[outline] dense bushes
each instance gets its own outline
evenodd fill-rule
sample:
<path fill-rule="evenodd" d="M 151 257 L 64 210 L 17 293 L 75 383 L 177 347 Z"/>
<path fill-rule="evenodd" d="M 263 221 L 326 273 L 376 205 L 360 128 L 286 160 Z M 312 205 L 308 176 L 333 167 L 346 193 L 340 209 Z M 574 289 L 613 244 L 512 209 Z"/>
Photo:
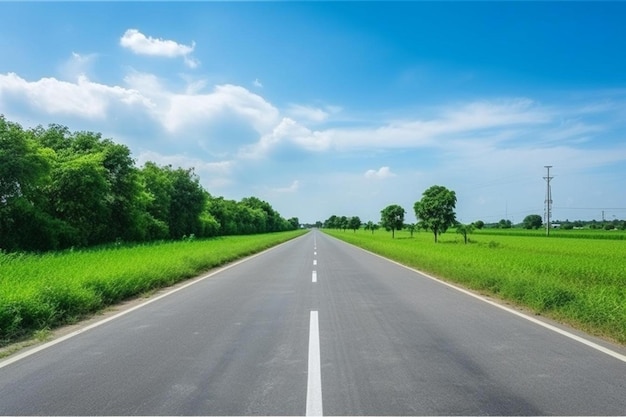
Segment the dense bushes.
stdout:
<path fill-rule="evenodd" d="M 42 251 L 87 246 L 118 241 L 148 241 L 164 239 L 177 239 L 191 235 L 199 237 L 272 232 L 295 229 L 299 226 L 297 219 L 284 220 L 268 203 L 253 197 L 237 202 L 211 196 L 201 185 L 193 169 L 174 168 L 149 162 L 140 168 L 136 167 L 128 148 L 92 132 L 70 132 L 66 127 L 55 125 L 27 130 L 0 115 L 0 251 Z"/>

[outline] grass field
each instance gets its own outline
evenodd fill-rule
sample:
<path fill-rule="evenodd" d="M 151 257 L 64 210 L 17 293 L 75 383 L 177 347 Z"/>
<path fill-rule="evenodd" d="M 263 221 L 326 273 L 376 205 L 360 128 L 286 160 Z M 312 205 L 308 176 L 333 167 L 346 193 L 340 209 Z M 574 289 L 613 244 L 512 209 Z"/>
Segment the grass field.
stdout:
<path fill-rule="evenodd" d="M 97 249 L 51 253 L 41 255 L 27 254 L 0 254 L 0 346 L 36 332 L 74 321 L 87 314 L 95 312 L 107 306 L 160 287 L 168 286 L 212 268 L 265 249 L 305 233 L 304 231 L 287 232 L 247 236 L 237 236 L 200 240 L 127 246 L 113 246 Z"/>
<path fill-rule="evenodd" d="M 396 239 L 391 239 L 391 233 L 379 230 L 375 232 L 324 230 L 328 234 L 405 264 L 476 290 L 528 307 L 538 314 L 543 314 L 573 325 L 594 334 L 612 339 L 626 345 L 626 241 L 617 239 L 551 236 L 547 238 L 540 234 L 477 233 L 470 235 L 471 243 L 464 245 L 462 235 L 449 232 L 441 236 L 438 244 L 434 243 L 433 234 L 425 232 L 415 233 L 412 239 L 407 231 L 396 232 Z M 605 235 L 613 232 L 597 232 Z"/>

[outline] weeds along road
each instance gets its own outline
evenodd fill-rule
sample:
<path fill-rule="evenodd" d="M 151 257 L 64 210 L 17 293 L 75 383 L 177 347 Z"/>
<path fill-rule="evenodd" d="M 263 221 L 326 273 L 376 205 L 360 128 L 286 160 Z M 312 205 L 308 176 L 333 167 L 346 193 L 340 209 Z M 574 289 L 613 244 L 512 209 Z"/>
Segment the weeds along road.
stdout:
<path fill-rule="evenodd" d="M 0 414 L 17 415 L 400 415 L 622 415 L 626 410 L 626 359 L 618 353 L 604 352 L 404 268 L 315 231 L 229 268 L 107 322 L 19 359 L 9 358 L 0 363 Z"/>

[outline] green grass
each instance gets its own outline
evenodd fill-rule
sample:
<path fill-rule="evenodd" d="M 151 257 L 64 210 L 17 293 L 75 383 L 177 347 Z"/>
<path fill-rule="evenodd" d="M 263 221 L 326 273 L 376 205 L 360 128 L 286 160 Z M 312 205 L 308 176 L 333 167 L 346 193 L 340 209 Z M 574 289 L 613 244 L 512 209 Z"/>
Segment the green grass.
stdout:
<path fill-rule="evenodd" d="M 305 233 L 304 230 L 260 235 L 223 237 L 206 240 L 196 240 L 128 246 L 113 246 L 89 250 L 57 252 L 40 255 L 30 254 L 0 254 L 0 346 L 26 336 L 39 335 L 58 325 L 74 322 L 80 318 L 126 299 L 196 276 L 202 272 L 273 246 Z"/>
<path fill-rule="evenodd" d="M 617 240 L 626 240 L 626 231 L 622 230 L 614 230 L 608 231 L 601 229 L 574 229 L 570 230 L 560 229 L 550 229 L 550 237 L 581 239 Z M 474 231 L 475 236 L 483 236 L 487 235 L 502 236 L 532 236 L 545 237 L 546 233 L 545 228 L 541 229 L 531 230 L 517 228 L 505 229 L 496 229 L 487 228 Z"/>
<path fill-rule="evenodd" d="M 355 233 L 349 231 L 323 230 L 327 233 L 353 244 L 445 279 L 529 308 L 537 314 L 543 314 L 568 323 L 595 334 L 626 344 L 626 241 L 611 239 L 576 238 L 552 236 L 548 238 L 537 234 L 515 235 L 478 233 L 470 235 L 471 243 L 465 245 L 461 235 L 448 232 L 440 237 L 440 243 L 434 244 L 432 233 L 420 232 L 410 239 L 408 231 L 396 232 L 396 239 L 391 239 L 391 234 L 380 230 L 374 233 L 359 231 Z"/>

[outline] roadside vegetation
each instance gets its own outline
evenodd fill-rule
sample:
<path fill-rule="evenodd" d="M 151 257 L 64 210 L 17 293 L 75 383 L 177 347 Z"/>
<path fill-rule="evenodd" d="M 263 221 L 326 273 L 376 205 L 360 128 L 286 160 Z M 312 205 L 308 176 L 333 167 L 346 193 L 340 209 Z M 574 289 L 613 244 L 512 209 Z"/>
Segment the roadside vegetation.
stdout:
<path fill-rule="evenodd" d="M 197 275 L 207 270 L 265 249 L 304 234 L 304 230 L 246 236 L 234 236 L 205 239 L 196 239 L 192 236 L 178 242 L 159 242 L 131 245 L 109 245 L 104 247 L 37 254 L 17 253 L 0 253 L 0 346 L 24 337 L 42 333 L 56 326 L 74 322 L 83 317 L 116 303 Z"/>
<path fill-rule="evenodd" d="M 581 328 L 588 332 L 626 344 L 626 243 L 623 232 L 585 231 L 565 231 L 547 238 L 540 231 L 522 230 L 511 233 L 513 229 L 499 230 L 475 230 L 469 236 L 469 244 L 464 244 L 463 234 L 451 233 L 442 234 L 435 245 L 431 233 L 420 232 L 413 234 L 407 230 L 395 230 L 395 239 L 387 232 L 381 230 L 374 233 L 370 231 L 347 232 L 340 229 L 324 229 L 325 232 L 340 239 L 436 276 L 531 309 L 534 313 L 545 315 Z"/>
<path fill-rule="evenodd" d="M 213 196 L 201 186 L 200 179 L 193 169 L 159 165 L 148 161 L 141 167 L 136 166 L 128 147 L 103 138 L 99 132 L 70 132 L 67 127 L 52 124 L 47 128 L 24 129 L 19 124 L 8 121 L 0 114 L 0 251 L 8 252 L 61 250 L 76 247 L 82 248 L 114 242 L 147 242 L 163 240 L 179 240 L 186 236 L 207 237 L 275 232 L 299 229 L 298 218 L 284 219 L 270 204 L 255 197 L 250 197 L 235 201 Z"/>

